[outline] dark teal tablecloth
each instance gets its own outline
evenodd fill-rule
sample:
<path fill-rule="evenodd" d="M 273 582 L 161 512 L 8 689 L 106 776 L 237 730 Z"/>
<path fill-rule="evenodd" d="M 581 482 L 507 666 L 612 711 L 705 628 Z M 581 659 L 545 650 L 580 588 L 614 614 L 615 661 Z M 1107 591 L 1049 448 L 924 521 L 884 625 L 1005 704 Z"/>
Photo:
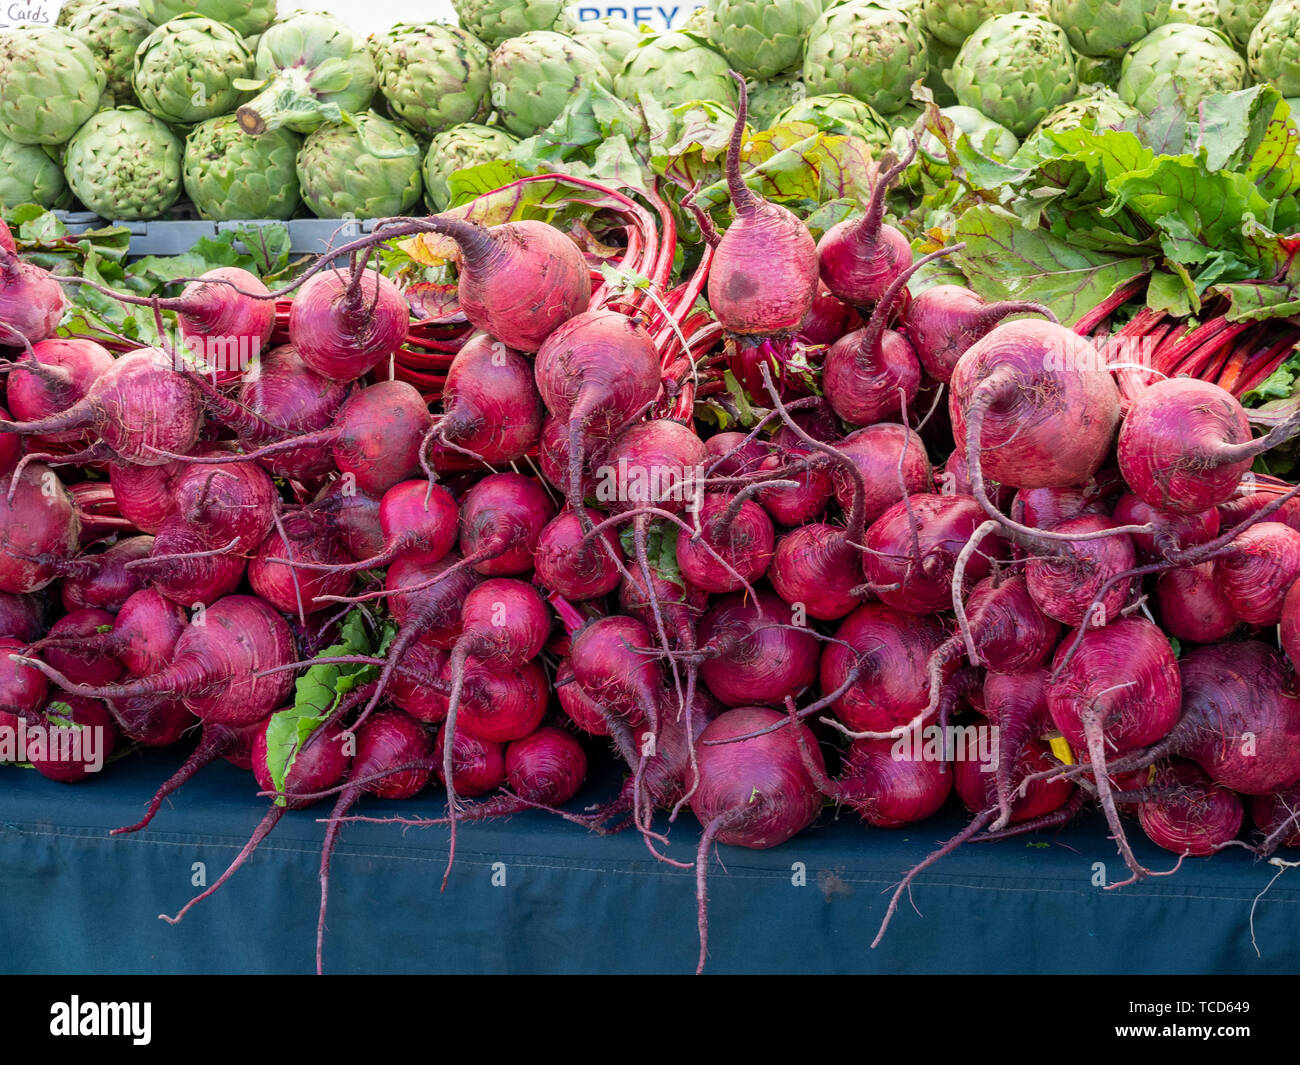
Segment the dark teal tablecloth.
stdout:
<path fill-rule="evenodd" d="M 1179 874 L 1108 892 L 1095 885 L 1099 871 L 1121 880 L 1123 867 L 1100 819 L 1090 818 L 1058 835 L 964 848 L 921 876 L 912 894 L 919 913 L 904 904 L 880 949 L 869 950 L 892 883 L 962 823 L 956 809 L 902 831 L 868 831 L 853 816 L 826 814 L 811 831 L 770 852 L 721 847 L 711 869 L 711 972 L 972 972 L 1267 973 L 1300 970 L 1300 869 L 1282 876 L 1256 905 L 1254 949 L 1248 924 L 1253 901 L 1277 871 L 1240 850 L 1185 862 Z M 305 973 L 313 970 L 322 808 L 287 814 L 256 855 L 228 884 L 173 928 L 157 918 L 175 912 L 192 894 L 196 863 L 202 863 L 209 883 L 223 870 L 266 810 L 248 776 L 223 763 L 205 770 L 165 805 L 150 829 L 130 837 L 109 837 L 108 829 L 135 821 L 153 790 L 179 762 L 176 752 L 131 755 L 85 785 L 58 785 L 30 771 L 0 766 L 0 970 L 11 972 L 174 973 Z M 600 839 L 548 815 L 528 812 L 507 821 L 463 827 L 456 866 L 445 894 L 437 891 L 446 858 L 446 830 L 348 824 L 333 864 L 325 962 L 327 972 L 691 972 L 697 952 L 693 875 L 656 862 L 634 832 Z M 364 802 L 366 812 L 432 813 L 442 808 L 436 792 L 407 803 Z M 693 857 L 699 827 L 688 813 L 672 831 L 674 856 Z M 1132 826 L 1138 857 L 1164 870 L 1175 858 L 1150 846 Z M 600 781 L 579 798 L 601 798 Z"/>

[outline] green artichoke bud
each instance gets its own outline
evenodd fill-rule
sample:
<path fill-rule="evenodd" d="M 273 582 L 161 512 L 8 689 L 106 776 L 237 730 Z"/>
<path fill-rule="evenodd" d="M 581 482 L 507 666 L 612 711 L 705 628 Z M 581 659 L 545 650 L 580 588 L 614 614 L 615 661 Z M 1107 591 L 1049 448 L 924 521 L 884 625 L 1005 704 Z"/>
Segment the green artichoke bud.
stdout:
<path fill-rule="evenodd" d="M 1027 10 L 1026 0 L 966 0 L 962 3 L 951 0 L 922 0 L 921 5 L 923 27 L 930 35 L 955 51 L 984 22 L 996 15 Z"/>
<path fill-rule="evenodd" d="M 186 192 L 203 218 L 216 221 L 244 219 L 290 219 L 300 203 L 296 159 L 303 140 L 297 135 L 282 128 L 257 137 L 246 133 L 233 115 L 224 115 L 195 126 L 186 139 L 183 164 L 183 179 Z"/>
<path fill-rule="evenodd" d="M 795 121 L 810 123 L 827 132 L 848 134 L 859 137 L 875 149 L 883 149 L 889 147 L 892 130 L 890 124 L 868 105 L 854 97 L 843 94 L 827 94 L 806 97 L 787 108 L 776 116 L 772 125 Z"/>
<path fill-rule="evenodd" d="M 733 68 L 747 78 L 769 79 L 794 70 L 802 65 L 805 40 L 809 30 L 822 14 L 821 0 L 706 0 L 709 17 L 709 40 L 713 47 L 727 58 Z"/>
<path fill-rule="evenodd" d="M 1143 113 L 1151 113 L 1160 103 L 1178 99 L 1191 114 L 1207 96 L 1239 90 L 1245 86 L 1246 63 L 1225 37 L 1203 27 L 1169 23 L 1153 32 L 1132 48 L 1124 58 L 1117 90 L 1123 100 Z"/>
<path fill-rule="evenodd" d="M 140 12 L 133 0 L 104 0 L 94 6 L 83 10 L 68 23 L 67 30 L 89 47 L 106 76 L 106 98 L 118 104 L 134 104 L 135 98 L 132 84 L 135 51 L 155 28 Z"/>
<path fill-rule="evenodd" d="M 107 79 L 89 47 L 63 29 L 29 27 L 23 26 L 0 33 L 0 135 L 23 144 L 63 144 L 98 109 Z"/>
<path fill-rule="evenodd" d="M 264 32 L 275 20 L 277 12 L 277 0 L 139 0 L 139 10 L 153 25 L 160 26 L 186 13 L 195 13 L 228 26 L 243 38 L 254 37 Z"/>
<path fill-rule="evenodd" d="M 66 27 L 81 13 L 99 4 L 102 0 L 67 0 L 61 7 L 55 23 L 55 27 Z"/>
<path fill-rule="evenodd" d="M 1230 40 L 1241 48 L 1246 47 L 1251 33 L 1271 5 L 1272 0 L 1217 0 L 1217 9 L 1220 21 Z"/>
<path fill-rule="evenodd" d="M 489 104 L 490 82 L 489 49 L 469 33 L 456 27 L 431 23 L 420 25 L 398 24 L 374 42 L 379 86 L 393 114 L 418 133 L 426 135 L 448 127 L 485 117 Z"/>
<path fill-rule="evenodd" d="M 189 125 L 232 111 L 247 95 L 235 86 L 252 74 L 253 60 L 241 38 L 229 27 L 202 16 L 190 14 L 178 17 L 155 29 L 135 53 L 134 88 L 143 108 L 169 124 Z"/>
<path fill-rule="evenodd" d="M 183 144 L 162 121 L 147 112 L 136 108 L 119 108 L 100 112 L 87 121 L 68 142 L 64 163 L 65 176 L 73 192 L 88 209 L 106 219 L 128 221 L 153 219 L 162 216 L 181 196 Z"/>
<path fill-rule="evenodd" d="M 1227 30 L 1219 16 L 1217 0 L 1172 0 L 1169 15 L 1166 21 L 1202 26 L 1227 36 Z"/>
<path fill-rule="evenodd" d="M 585 84 L 596 83 L 612 89 L 612 79 L 595 53 L 579 42 L 553 31 L 532 31 L 501 43 L 491 54 L 492 105 L 496 108 L 500 120 L 515 136 L 528 137 L 549 126 Z"/>
<path fill-rule="evenodd" d="M 302 199 L 313 213 L 322 218 L 382 218 L 405 214 L 419 201 L 421 193 L 421 160 L 418 142 L 410 132 L 373 112 L 355 115 L 351 123 L 324 125 L 307 137 L 297 157 L 297 170 Z"/>
<path fill-rule="evenodd" d="M 750 122 L 757 129 L 766 129 L 773 125 L 776 115 L 806 98 L 806 90 L 800 77 L 796 75 L 787 75 L 772 80 L 752 83 L 748 88 L 748 107 Z"/>
<path fill-rule="evenodd" d="M 0 135 L 0 207 L 11 208 L 28 203 L 35 203 L 47 209 L 64 208 L 70 203 L 71 197 L 60 164 L 52 154 L 55 149 L 37 145 L 24 145 Z"/>
<path fill-rule="evenodd" d="M 708 7 L 702 5 L 693 11 L 680 28 L 681 32 L 697 36 L 707 41 L 711 39 L 712 15 Z"/>
<path fill-rule="evenodd" d="M 696 37 L 682 32 L 646 35 L 628 55 L 615 83 L 615 92 L 625 100 L 634 101 L 638 92 L 644 91 L 668 107 L 697 100 L 709 100 L 724 104 L 733 109 L 738 105 L 738 91 L 727 60 Z"/>
<path fill-rule="evenodd" d="M 433 136 L 423 162 L 424 198 L 433 212 L 441 212 L 449 207 L 451 201 L 449 179 L 456 171 L 504 158 L 517 143 L 516 139 L 500 128 L 468 123 L 439 132 Z"/>
<path fill-rule="evenodd" d="M 1073 48 L 1083 55 L 1120 58 L 1131 46 L 1168 20 L 1170 0 L 1050 0 L 1050 19 L 1064 29 Z"/>
<path fill-rule="evenodd" d="M 461 26 L 493 49 L 507 39 L 533 31 L 555 29 L 570 0 L 451 0 Z"/>
<path fill-rule="evenodd" d="M 869 104 L 883 116 L 900 110 L 911 101 L 911 85 L 929 72 L 925 37 L 918 20 L 899 8 L 872 0 L 846 0 L 827 9 L 810 30 L 804 62 L 804 80 L 811 95 L 847 93 Z"/>
<path fill-rule="evenodd" d="M 1052 110 L 1038 125 L 1033 132 L 1037 134 L 1045 131 L 1064 132 L 1079 128 L 1099 129 L 1117 126 L 1138 114 L 1137 110 L 1125 102 L 1111 89 L 1094 85 L 1090 90 L 1083 92 L 1074 99 Z"/>
<path fill-rule="evenodd" d="M 617 76 L 628 54 L 637 44 L 644 34 L 633 22 L 617 17 L 603 17 L 596 19 L 584 20 L 570 19 L 565 25 L 564 33 L 586 46 L 599 56 L 605 68 L 612 78 Z"/>
<path fill-rule="evenodd" d="M 928 68 L 924 83 L 926 88 L 930 90 L 936 104 L 942 107 L 956 105 L 956 95 L 947 79 L 947 73 L 951 68 L 960 46 L 951 46 L 926 33 Z"/>
<path fill-rule="evenodd" d="M 1108 57 L 1078 56 L 1076 64 L 1076 70 L 1080 85 L 1101 85 L 1109 88 L 1117 84 L 1122 64 L 1122 58 Z"/>
<path fill-rule="evenodd" d="M 1300 94 L 1300 0 L 1276 0 L 1251 33 L 1247 53 L 1251 72 L 1257 81 L 1267 81 L 1286 97 Z"/>
<path fill-rule="evenodd" d="M 238 87 L 257 90 L 258 95 L 236 110 L 242 128 L 254 135 L 282 127 L 301 133 L 309 133 L 327 122 L 342 122 L 344 114 L 364 112 L 369 106 L 378 84 L 375 63 L 366 42 L 333 16 L 301 12 L 271 27 L 260 37 L 256 55 L 254 81 L 241 83 Z"/>
<path fill-rule="evenodd" d="M 1078 88 L 1074 54 L 1064 31 L 1052 23 L 1023 11 L 997 16 L 982 24 L 963 45 L 950 72 L 950 80 L 961 105 L 975 108 L 1021 137 L 1028 133 L 1049 111 L 1074 97 Z"/>

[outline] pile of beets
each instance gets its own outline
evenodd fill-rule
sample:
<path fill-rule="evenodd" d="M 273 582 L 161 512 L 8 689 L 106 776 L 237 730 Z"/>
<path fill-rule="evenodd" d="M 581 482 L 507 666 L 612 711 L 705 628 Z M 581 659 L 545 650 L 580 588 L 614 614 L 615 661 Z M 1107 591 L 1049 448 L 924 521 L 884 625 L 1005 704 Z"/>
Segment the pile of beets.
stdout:
<path fill-rule="evenodd" d="M 636 830 L 654 855 L 697 875 L 702 967 L 707 949 L 705 877 L 714 843 L 769 849 L 809 827 L 828 803 L 850 806 L 872 827 L 893 828 L 933 816 L 955 791 L 973 819 L 948 845 L 1045 828 L 1097 803 L 1134 880 L 1151 874 L 1131 853 L 1123 812 L 1177 856 L 1300 844 L 1300 489 L 1250 472 L 1254 458 L 1297 433 L 1300 417 L 1278 419 L 1260 436 L 1233 395 L 1199 379 L 1157 379 L 1128 399 L 1096 347 L 1032 303 L 990 303 L 952 284 L 908 293 L 916 269 L 954 248 L 915 261 L 907 237 L 883 221 L 886 190 L 908 160 L 883 169 L 866 212 L 815 239 L 792 212 L 761 199 L 740 177 L 743 107 L 727 161 L 734 220 L 720 237 L 705 215 L 693 274 L 652 304 L 608 287 L 571 236 L 539 220 L 483 228 L 456 215 L 390 221 L 273 292 L 242 269 L 216 269 L 154 307 L 177 317 L 179 347 L 199 353 L 210 338 L 266 350 L 246 369 L 58 334 L 66 281 L 22 260 L 0 226 L 0 345 L 6 352 L 0 446 L 0 723 L 98 728 L 117 746 L 198 743 L 131 832 L 145 828 L 167 794 L 216 757 L 251 770 L 273 805 L 230 875 L 288 809 L 332 800 L 322 861 L 318 965 L 333 843 L 359 797 L 412 798 L 438 779 L 446 794 L 445 822 L 454 859 L 457 825 L 540 807 L 596 833 Z M 380 243 L 424 233 L 459 246 L 455 353 L 434 402 L 391 369 L 414 328 L 406 295 L 374 266 Z M 295 703 L 295 679 L 321 663 L 361 677 L 290 751 L 268 751 L 269 722 Z M 627 785 L 604 806 L 574 810 L 589 756 L 604 747 L 626 763 Z M 319 656 L 352 611 L 395 632 L 381 653 Z M 740 386 L 754 418 L 726 432 L 693 417 L 696 400 Z M 949 723 L 997 732 L 995 764 L 951 750 Z M 684 807 L 704 829 L 693 863 L 669 855 L 668 833 Z M 82 779 L 86 766 L 50 760 L 34 768 L 59 781 Z M 1263 840 L 1240 842 L 1247 808 Z M 289 768 L 277 790 L 267 759 Z M 654 261 L 673 261 L 667 235 Z"/>

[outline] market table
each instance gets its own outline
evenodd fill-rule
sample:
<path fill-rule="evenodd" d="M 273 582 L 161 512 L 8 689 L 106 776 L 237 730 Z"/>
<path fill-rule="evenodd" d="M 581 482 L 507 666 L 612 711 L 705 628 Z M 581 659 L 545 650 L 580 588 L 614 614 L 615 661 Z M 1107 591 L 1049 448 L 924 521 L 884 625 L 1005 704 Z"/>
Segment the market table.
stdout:
<path fill-rule="evenodd" d="M 912 896 L 923 917 L 904 903 L 881 947 L 868 948 L 899 875 L 962 825 L 956 807 L 923 824 L 898 831 L 867 831 L 854 815 L 825 813 L 812 830 L 767 853 L 721 846 L 710 873 L 711 929 L 710 972 L 972 972 L 1271 973 L 1300 969 L 1300 871 L 1281 877 L 1256 904 L 1254 949 L 1249 924 L 1252 903 L 1277 871 L 1240 849 L 1186 862 L 1178 873 L 1109 892 L 1096 885 L 1101 875 L 1120 880 L 1125 872 L 1099 816 L 1055 834 L 963 848 L 920 876 Z M 108 829 L 137 820 L 148 798 L 180 761 L 174 750 L 130 755 L 84 785 L 60 785 L 17 767 L 0 770 L 0 971 L 64 973 L 301 973 L 313 971 L 322 807 L 288 813 L 243 870 L 175 927 L 160 921 L 200 889 L 190 886 L 200 862 L 209 884 L 219 875 L 266 811 L 247 775 L 224 763 L 207 768 L 165 804 L 151 827 L 132 836 L 110 837 Z M 599 838 L 553 816 L 532 812 L 494 823 L 465 825 L 459 834 L 457 862 L 445 894 L 438 891 L 446 856 L 446 830 L 347 824 L 332 867 L 325 959 L 326 972 L 596 973 L 693 971 L 697 950 L 693 874 L 655 862 L 636 833 Z M 366 813 L 439 816 L 440 796 L 432 792 L 409 803 L 363 801 Z M 673 829 L 671 854 L 689 861 L 699 836 L 689 812 Z M 1134 850 L 1152 868 L 1168 869 L 1176 859 L 1150 845 L 1133 825 Z M 616 781 L 612 768 L 601 769 L 573 807 L 599 799 Z"/>

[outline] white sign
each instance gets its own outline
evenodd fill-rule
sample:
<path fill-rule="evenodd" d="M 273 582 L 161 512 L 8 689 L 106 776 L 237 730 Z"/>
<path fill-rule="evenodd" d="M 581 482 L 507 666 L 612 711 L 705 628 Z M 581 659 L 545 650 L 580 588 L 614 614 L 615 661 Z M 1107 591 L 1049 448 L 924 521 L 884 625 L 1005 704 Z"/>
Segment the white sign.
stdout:
<path fill-rule="evenodd" d="M 657 30 L 680 29 L 694 11 L 704 5 L 692 0 L 682 0 L 676 3 L 649 4 L 639 3 L 577 3 L 569 9 L 572 16 L 583 21 L 609 16 L 622 18 L 640 25 L 648 25 Z"/>
<path fill-rule="evenodd" d="M 319 0 L 307 6 L 314 10 L 326 10 L 336 15 L 353 29 L 365 35 L 383 32 L 396 22 L 436 21 L 457 24 L 457 18 L 451 0 Z M 573 3 L 569 10 L 572 17 L 585 20 L 614 15 L 659 30 L 680 29 L 694 11 L 703 5 L 697 0 L 673 0 L 664 3 L 616 2 L 593 1 Z M 9 3 L 18 8 L 37 6 L 37 0 L 0 0 L 0 4 Z M 58 0 L 46 0 L 45 6 L 57 14 Z"/>
<path fill-rule="evenodd" d="M 0 0 L 0 28 L 5 28 L 22 25 L 53 26 L 63 5 L 62 0 Z"/>

